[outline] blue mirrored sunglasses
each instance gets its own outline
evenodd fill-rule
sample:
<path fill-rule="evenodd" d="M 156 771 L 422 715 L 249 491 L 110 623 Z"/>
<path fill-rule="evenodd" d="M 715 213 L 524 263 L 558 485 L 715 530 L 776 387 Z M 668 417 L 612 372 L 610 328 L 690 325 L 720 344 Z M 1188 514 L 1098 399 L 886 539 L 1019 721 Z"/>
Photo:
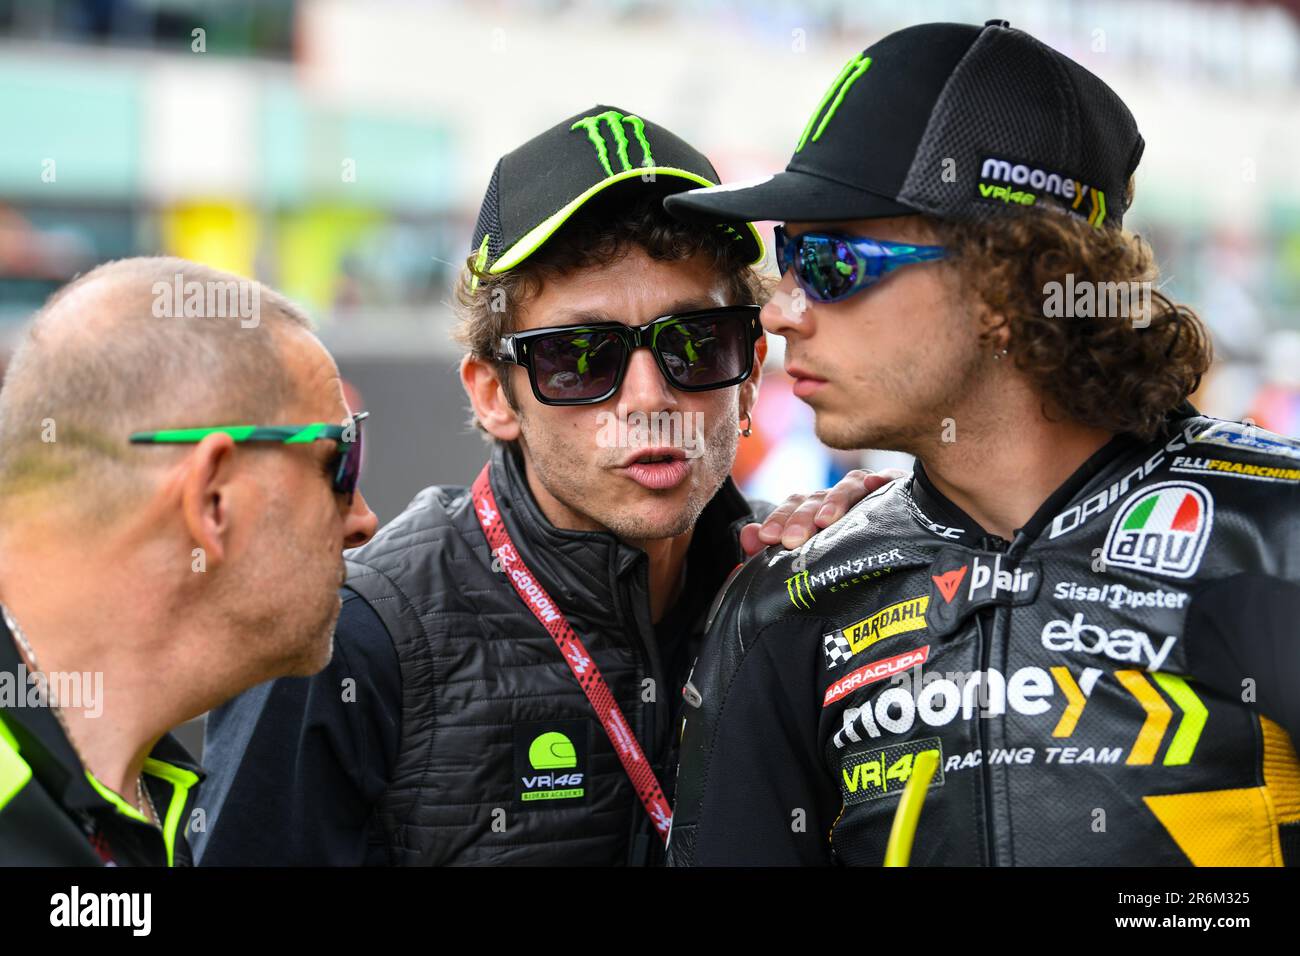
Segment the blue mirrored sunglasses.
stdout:
<path fill-rule="evenodd" d="M 900 243 L 830 233 L 806 232 L 791 238 L 782 226 L 775 229 L 775 250 L 781 274 L 793 268 L 796 281 L 815 302 L 830 303 L 840 301 L 877 283 L 892 271 L 905 265 L 942 259 L 948 254 L 943 246 Z"/>

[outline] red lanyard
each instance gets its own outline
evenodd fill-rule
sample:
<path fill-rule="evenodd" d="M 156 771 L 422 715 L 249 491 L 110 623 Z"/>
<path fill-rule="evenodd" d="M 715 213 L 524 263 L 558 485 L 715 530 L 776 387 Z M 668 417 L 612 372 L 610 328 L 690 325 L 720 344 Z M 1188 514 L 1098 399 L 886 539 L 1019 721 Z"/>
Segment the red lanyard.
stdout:
<path fill-rule="evenodd" d="M 500 516 L 488 477 L 489 469 L 486 464 L 471 488 L 477 516 L 486 538 L 503 571 L 525 604 L 551 636 L 596 713 L 636 792 L 662 840 L 666 843 L 672 815 L 660 784 L 598 667 L 563 613 L 527 567 L 517 550 Z"/>

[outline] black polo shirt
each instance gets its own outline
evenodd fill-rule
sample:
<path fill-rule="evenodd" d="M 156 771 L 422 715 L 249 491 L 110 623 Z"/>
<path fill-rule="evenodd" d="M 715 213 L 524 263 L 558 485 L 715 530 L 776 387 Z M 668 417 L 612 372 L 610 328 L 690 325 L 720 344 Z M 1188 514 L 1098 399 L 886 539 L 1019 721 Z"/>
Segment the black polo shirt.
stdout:
<path fill-rule="evenodd" d="M 204 775 L 182 746 L 169 734 L 160 739 L 144 763 L 144 783 L 163 823 L 161 830 L 85 770 L 52 709 L 35 704 L 19 652 L 9 631 L 0 619 L 0 866 L 59 865 L 190 866 L 191 856 L 185 835 L 196 786 Z"/>

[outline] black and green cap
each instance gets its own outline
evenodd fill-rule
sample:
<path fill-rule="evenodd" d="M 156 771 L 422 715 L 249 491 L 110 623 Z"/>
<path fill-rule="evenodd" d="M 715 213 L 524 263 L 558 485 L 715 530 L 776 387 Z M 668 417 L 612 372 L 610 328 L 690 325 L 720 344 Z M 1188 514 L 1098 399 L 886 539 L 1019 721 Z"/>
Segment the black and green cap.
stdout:
<path fill-rule="evenodd" d="M 816 222 L 887 217 L 922 213 L 957 221 L 981 220 L 1027 207 L 1048 206 L 1078 216 L 1097 228 L 1123 220 L 1127 181 L 1140 160 L 1144 144 L 1132 114 L 1112 89 L 1082 66 L 1002 19 L 979 26 L 953 23 L 923 23 L 888 35 L 850 59 L 817 103 L 799 137 L 787 169 L 759 180 L 696 190 L 666 198 L 665 208 L 678 217 L 711 222 L 765 220 Z"/>
<path fill-rule="evenodd" d="M 704 155 L 664 127 L 613 106 L 597 106 L 564 120 L 500 158 L 494 170 L 479 213 L 471 249 L 481 270 L 496 273 L 508 271 L 527 259 L 593 198 L 614 190 L 629 191 L 653 190 L 664 196 L 692 188 L 715 185 L 720 177 Z M 752 225 L 719 226 L 744 246 L 748 261 L 759 262 L 764 256 L 763 244 Z"/>

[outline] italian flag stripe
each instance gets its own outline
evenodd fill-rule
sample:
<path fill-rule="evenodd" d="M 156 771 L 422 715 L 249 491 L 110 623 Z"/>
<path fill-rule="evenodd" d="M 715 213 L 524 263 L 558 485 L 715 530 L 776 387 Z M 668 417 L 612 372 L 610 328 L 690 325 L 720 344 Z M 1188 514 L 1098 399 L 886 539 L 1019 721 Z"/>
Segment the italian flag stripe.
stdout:
<path fill-rule="evenodd" d="M 1180 501 L 1177 497 L 1177 492 L 1156 492 L 1144 499 L 1132 512 L 1124 523 L 1124 530 L 1143 530 L 1150 523 L 1154 530 L 1168 530 L 1195 533 L 1201 521 L 1201 505 L 1193 494 L 1183 492 Z"/>
<path fill-rule="evenodd" d="M 1200 517 L 1200 510 L 1199 503 L 1193 495 L 1186 493 L 1174 516 L 1171 526 L 1171 530 L 1193 532 L 1197 529 Z"/>
<path fill-rule="evenodd" d="M 1159 494 L 1153 494 L 1140 503 L 1133 511 L 1125 522 L 1124 530 L 1135 530 L 1143 528 L 1159 501 Z"/>

